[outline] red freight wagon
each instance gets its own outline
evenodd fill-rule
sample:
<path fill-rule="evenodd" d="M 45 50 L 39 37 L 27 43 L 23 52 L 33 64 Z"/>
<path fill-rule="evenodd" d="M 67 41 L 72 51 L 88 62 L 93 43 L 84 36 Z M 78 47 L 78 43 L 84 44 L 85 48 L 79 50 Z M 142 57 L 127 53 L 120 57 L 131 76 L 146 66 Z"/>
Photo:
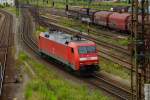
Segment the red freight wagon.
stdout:
<path fill-rule="evenodd" d="M 94 23 L 98 25 L 107 26 L 108 26 L 108 22 L 109 16 L 114 12 L 103 11 L 99 11 L 95 13 L 94 16 Z"/>
<path fill-rule="evenodd" d="M 111 28 L 123 31 L 127 31 L 127 27 L 129 22 L 129 18 L 131 17 L 131 14 L 127 13 L 118 13 L 114 12 L 116 13 L 111 14 L 109 18 L 109 23 L 108 23 L 110 28 Z"/>
<path fill-rule="evenodd" d="M 94 42 L 78 37 L 79 36 L 74 37 L 71 35 L 60 32 L 54 31 L 56 32 L 48 33 L 50 32 L 41 33 L 39 37 L 39 51 L 41 54 L 42 55 L 44 54 L 49 56 L 65 64 L 74 70 L 79 71 L 88 71 L 92 72 L 98 70 L 98 61 L 99 63 L 98 55 L 96 49 L 96 45 Z"/>

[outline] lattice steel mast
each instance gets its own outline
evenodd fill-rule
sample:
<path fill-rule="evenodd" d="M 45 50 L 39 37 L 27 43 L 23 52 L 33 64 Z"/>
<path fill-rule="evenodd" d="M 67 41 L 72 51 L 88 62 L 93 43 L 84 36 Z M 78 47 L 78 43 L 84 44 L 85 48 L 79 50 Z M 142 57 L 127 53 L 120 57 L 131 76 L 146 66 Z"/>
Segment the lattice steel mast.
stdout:
<path fill-rule="evenodd" d="M 132 70 L 131 75 L 131 86 L 132 92 L 136 91 L 136 100 L 143 100 L 144 98 L 144 84 L 148 83 L 149 85 L 150 81 L 150 61 L 149 57 L 150 49 L 150 32 L 147 32 L 150 30 L 149 27 L 149 20 L 148 9 L 149 3 L 148 5 L 148 0 L 143 0 L 137 1 L 139 0 L 133 0 L 132 3 L 132 35 L 132 39 L 134 42 L 134 57 L 131 58 L 133 58 L 135 63 L 134 64 L 132 68 L 133 69 L 135 69 L 135 75 Z M 135 80 L 135 89 L 134 86 L 134 82 Z M 134 80 L 134 75 L 136 79 Z M 132 99 L 134 99 L 133 97 L 132 95 Z"/>

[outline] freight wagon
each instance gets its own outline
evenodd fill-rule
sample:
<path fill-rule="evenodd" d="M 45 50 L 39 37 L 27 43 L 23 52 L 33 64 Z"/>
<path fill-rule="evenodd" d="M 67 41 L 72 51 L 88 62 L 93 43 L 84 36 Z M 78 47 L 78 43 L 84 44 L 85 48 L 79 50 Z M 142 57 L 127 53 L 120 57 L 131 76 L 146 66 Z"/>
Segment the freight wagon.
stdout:
<path fill-rule="evenodd" d="M 79 8 L 74 11 L 73 7 L 72 10 L 70 10 L 67 12 L 71 15 L 69 16 L 74 16 L 83 22 L 95 24 L 101 26 L 107 27 L 108 28 L 117 30 L 117 31 L 130 32 L 131 28 L 132 20 L 131 22 L 131 17 L 132 17 L 131 13 L 127 12 L 123 12 L 119 13 L 121 12 L 105 11 L 98 11 L 91 9 L 83 8 Z M 141 23 L 141 19 L 140 10 L 139 12 L 139 16 L 138 20 L 140 24 Z M 150 21 L 150 16 L 148 16 L 148 17 Z M 128 6 L 127 8 L 129 8 Z M 129 10 L 130 12 L 130 9 Z"/>

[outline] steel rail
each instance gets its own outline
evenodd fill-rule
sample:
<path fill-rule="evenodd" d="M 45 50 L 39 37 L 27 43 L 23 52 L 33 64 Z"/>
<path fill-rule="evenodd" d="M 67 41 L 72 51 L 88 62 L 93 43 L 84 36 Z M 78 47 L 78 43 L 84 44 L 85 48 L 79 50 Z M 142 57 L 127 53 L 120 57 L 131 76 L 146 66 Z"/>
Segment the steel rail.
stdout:
<path fill-rule="evenodd" d="M 1 37 L 1 41 L 0 45 L 6 44 L 5 45 L 5 47 L 1 48 L 0 49 L 4 51 L 3 54 L 4 57 L 2 57 L 3 61 L 1 61 L 1 66 L 0 64 L 1 69 L 0 76 L 1 79 L 0 84 L 0 97 L 2 94 L 3 86 L 4 82 L 5 74 L 7 64 L 8 52 L 10 45 L 9 45 L 11 42 L 10 43 L 11 37 L 12 32 L 11 34 L 12 31 L 11 30 L 12 22 L 11 24 L 12 19 L 12 15 L 11 15 L 8 13 L 4 11 L 0 10 L 0 12 L 4 14 L 5 16 L 2 27 L 1 28 L 0 34 L 1 33 L 2 34 Z"/>
<path fill-rule="evenodd" d="M 109 80 L 104 78 L 106 77 L 101 77 L 101 75 L 96 73 L 92 74 L 92 75 L 96 80 L 95 81 L 93 80 L 95 82 L 90 82 L 96 85 L 98 87 L 103 89 L 111 94 L 112 94 L 121 99 L 122 100 L 130 100 L 132 95 L 131 91 L 126 89 L 126 88 L 119 86 L 114 82 L 110 81 L 107 81 Z M 134 94 L 133 94 L 134 96 L 136 95 Z M 96 81 L 97 80 L 99 81 Z"/>

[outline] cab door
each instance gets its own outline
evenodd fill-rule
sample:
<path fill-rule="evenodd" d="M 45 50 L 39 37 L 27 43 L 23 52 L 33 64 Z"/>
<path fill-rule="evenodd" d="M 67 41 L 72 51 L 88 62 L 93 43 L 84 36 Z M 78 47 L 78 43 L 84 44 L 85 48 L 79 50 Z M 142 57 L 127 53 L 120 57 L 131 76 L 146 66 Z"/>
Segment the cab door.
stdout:
<path fill-rule="evenodd" d="M 69 63 L 74 70 L 75 68 L 75 52 L 74 48 L 70 47 L 68 51 L 68 59 Z"/>

